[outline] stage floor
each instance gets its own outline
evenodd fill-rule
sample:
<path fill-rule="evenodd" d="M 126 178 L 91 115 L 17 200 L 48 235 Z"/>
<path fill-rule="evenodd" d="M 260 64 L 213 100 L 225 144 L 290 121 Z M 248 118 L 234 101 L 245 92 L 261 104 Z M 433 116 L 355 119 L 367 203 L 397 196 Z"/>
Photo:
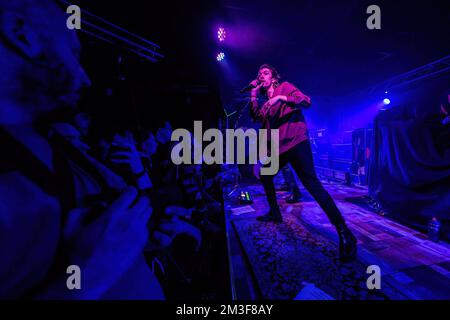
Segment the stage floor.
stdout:
<path fill-rule="evenodd" d="M 226 219 L 233 295 L 235 299 L 293 299 L 308 283 L 335 299 L 396 299 L 450 299 L 450 244 L 441 242 L 437 243 L 428 240 L 426 235 L 352 203 L 345 199 L 366 195 L 368 191 L 363 188 L 332 184 L 324 182 L 324 186 L 332 195 L 358 240 L 358 259 L 352 264 L 343 264 L 337 259 L 338 239 L 336 232 L 319 206 L 309 195 L 306 190 L 302 189 L 303 199 L 302 203 L 291 205 L 284 202 L 287 192 L 277 192 L 284 219 L 282 224 L 258 222 L 255 217 L 268 212 L 268 206 L 261 185 L 257 183 L 241 184 L 240 190 L 250 191 L 254 202 L 251 207 L 256 211 L 237 215 L 232 210 L 243 206 L 236 200 L 237 192 L 228 198 L 224 189 Z M 369 265 L 378 265 L 381 269 L 381 290 L 367 290 L 366 280 L 370 275 L 365 272 Z"/>

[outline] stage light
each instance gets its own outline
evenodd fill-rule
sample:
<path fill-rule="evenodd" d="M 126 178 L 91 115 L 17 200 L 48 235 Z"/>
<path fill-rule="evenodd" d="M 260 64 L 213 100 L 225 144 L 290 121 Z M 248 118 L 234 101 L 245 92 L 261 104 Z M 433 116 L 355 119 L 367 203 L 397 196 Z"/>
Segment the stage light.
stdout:
<path fill-rule="evenodd" d="M 391 103 L 390 99 L 387 98 L 383 100 L 384 105 L 389 105 Z"/>
<path fill-rule="evenodd" d="M 218 36 L 219 41 L 221 42 L 225 41 L 226 37 L 226 32 L 224 28 L 220 27 L 218 30 L 217 34 Z"/>
<path fill-rule="evenodd" d="M 217 56 L 216 58 L 218 62 L 220 62 L 224 60 L 225 58 L 225 54 L 222 52 L 220 52 Z"/>

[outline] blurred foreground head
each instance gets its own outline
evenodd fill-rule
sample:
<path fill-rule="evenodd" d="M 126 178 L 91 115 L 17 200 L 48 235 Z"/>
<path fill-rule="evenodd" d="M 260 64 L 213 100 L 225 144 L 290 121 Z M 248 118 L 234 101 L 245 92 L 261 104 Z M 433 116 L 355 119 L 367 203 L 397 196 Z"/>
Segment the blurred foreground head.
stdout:
<path fill-rule="evenodd" d="M 80 45 L 75 31 L 67 29 L 66 22 L 68 16 L 56 0 L 0 0 L 0 71 L 0 124 L 13 124 L 36 121 L 40 117 L 51 113 L 60 108 L 75 106 L 79 98 L 81 90 L 90 85 L 89 80 L 79 62 Z"/>

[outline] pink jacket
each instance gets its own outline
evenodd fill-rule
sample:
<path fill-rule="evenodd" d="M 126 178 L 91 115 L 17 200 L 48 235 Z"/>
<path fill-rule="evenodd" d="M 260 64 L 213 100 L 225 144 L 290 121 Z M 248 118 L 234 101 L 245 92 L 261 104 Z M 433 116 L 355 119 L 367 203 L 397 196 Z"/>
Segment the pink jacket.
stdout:
<path fill-rule="evenodd" d="M 269 108 L 264 105 L 260 107 L 257 101 L 253 101 L 251 105 L 251 113 L 254 119 L 261 122 L 265 129 L 279 129 L 279 150 L 281 154 L 287 151 L 299 143 L 308 139 L 307 128 L 301 107 L 309 107 L 311 104 L 311 99 L 289 82 L 283 82 L 274 90 L 273 97 L 280 95 L 288 97 L 286 102 L 280 100 Z M 270 137 L 270 133 L 267 135 Z"/>

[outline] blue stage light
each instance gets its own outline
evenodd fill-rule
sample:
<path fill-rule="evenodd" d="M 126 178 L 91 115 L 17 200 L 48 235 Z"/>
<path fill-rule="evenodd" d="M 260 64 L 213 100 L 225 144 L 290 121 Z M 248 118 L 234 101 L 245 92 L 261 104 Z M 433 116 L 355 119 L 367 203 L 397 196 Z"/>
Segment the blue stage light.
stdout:
<path fill-rule="evenodd" d="M 225 58 L 225 54 L 222 52 L 220 52 L 217 56 L 216 58 L 218 62 L 220 62 L 224 60 Z"/>
<path fill-rule="evenodd" d="M 390 99 L 387 98 L 383 100 L 383 102 L 385 105 L 389 105 L 391 103 Z"/>

